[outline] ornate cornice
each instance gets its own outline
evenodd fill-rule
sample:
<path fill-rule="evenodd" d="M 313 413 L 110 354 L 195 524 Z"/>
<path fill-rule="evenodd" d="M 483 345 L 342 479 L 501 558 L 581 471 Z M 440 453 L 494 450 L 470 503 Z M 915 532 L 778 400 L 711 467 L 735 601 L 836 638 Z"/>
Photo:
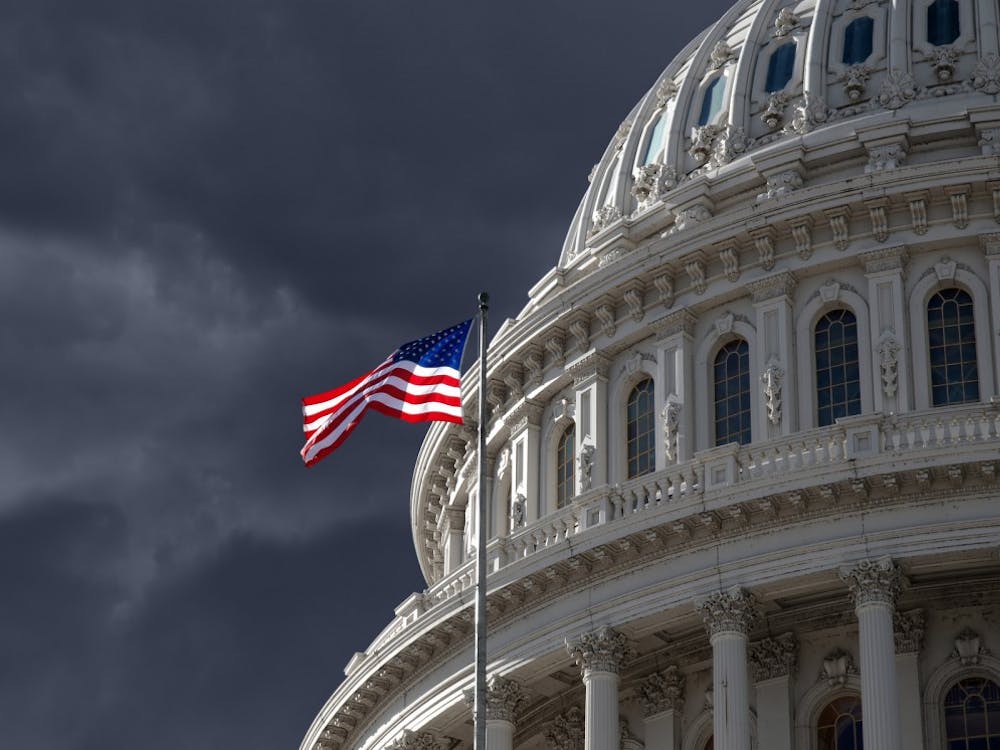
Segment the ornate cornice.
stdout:
<path fill-rule="evenodd" d="M 592 672 L 602 672 L 619 673 L 623 663 L 633 655 L 634 649 L 623 634 L 608 626 L 596 631 L 584 634 L 574 641 L 567 641 L 566 646 L 570 656 L 574 658 L 585 678 Z"/>
<path fill-rule="evenodd" d="M 532 426 L 536 427 L 540 426 L 542 413 L 544 408 L 542 404 L 533 400 L 524 398 L 512 407 L 506 417 L 506 421 L 509 426 L 511 435 L 515 435 L 527 427 Z"/>
<path fill-rule="evenodd" d="M 905 612 L 894 611 L 894 630 L 895 650 L 897 654 L 910 653 L 918 653 L 921 649 L 924 637 L 925 617 L 923 609 L 915 609 Z"/>
<path fill-rule="evenodd" d="M 848 587 L 857 609 L 869 604 L 883 604 L 893 606 L 901 590 L 901 575 L 898 567 L 888 556 L 876 560 L 865 559 L 850 567 L 841 569 L 840 577 Z"/>
<path fill-rule="evenodd" d="M 759 682 L 765 680 L 789 675 L 793 672 L 796 664 L 798 651 L 798 643 L 793 633 L 786 633 L 773 638 L 766 638 L 750 644 L 748 654 L 755 681 Z"/>
<path fill-rule="evenodd" d="M 679 333 L 683 333 L 687 335 L 693 335 L 695 325 L 697 321 L 697 317 L 686 308 L 676 311 L 660 318 L 653 322 L 651 327 L 658 337 L 665 338 Z"/>
<path fill-rule="evenodd" d="M 881 249 L 859 254 L 858 258 L 864 268 L 866 274 L 872 274 L 887 271 L 904 270 L 909 258 L 908 250 L 905 244 L 893 247 Z"/>
<path fill-rule="evenodd" d="M 737 585 L 728 590 L 715 593 L 696 603 L 696 608 L 701 614 L 710 636 L 715 636 L 722 633 L 736 633 L 746 635 L 759 618 L 759 614 L 755 597 Z"/>
<path fill-rule="evenodd" d="M 685 678 L 676 665 L 671 665 L 662 671 L 650 674 L 638 687 L 639 696 L 643 709 L 644 716 L 650 717 L 668 710 L 683 711 Z"/>
<path fill-rule="evenodd" d="M 569 374 L 573 377 L 574 386 L 578 386 L 593 378 L 607 379 L 610 362 L 609 358 L 598 352 L 591 352 L 571 364 L 568 369 Z"/>
<path fill-rule="evenodd" d="M 746 287 L 750 291 L 752 303 L 758 303 L 782 296 L 790 296 L 797 283 L 797 278 L 793 273 L 786 271 L 747 283 Z"/>

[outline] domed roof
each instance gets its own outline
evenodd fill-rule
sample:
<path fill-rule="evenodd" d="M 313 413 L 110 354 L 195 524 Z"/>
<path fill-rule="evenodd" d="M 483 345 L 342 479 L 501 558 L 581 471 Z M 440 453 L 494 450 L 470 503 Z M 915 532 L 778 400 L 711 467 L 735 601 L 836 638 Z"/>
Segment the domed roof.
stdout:
<path fill-rule="evenodd" d="M 990 104 L 1000 88 L 996 4 L 937 0 L 916 0 L 892 3 L 875 0 L 741 0 L 679 53 L 621 125 L 589 178 L 591 183 L 574 217 L 559 260 L 559 268 L 580 267 L 599 245 L 606 250 L 608 237 L 635 241 L 649 236 L 649 231 L 672 231 L 716 215 L 711 194 L 720 181 L 750 170 L 758 173 L 763 197 L 779 196 L 809 181 L 808 163 L 780 158 L 780 153 L 808 146 L 804 141 L 813 132 L 812 145 L 821 145 L 823 130 L 867 127 L 866 119 L 933 120 L 948 96 L 951 111 Z M 683 188 L 703 176 L 700 199 L 691 203 L 692 191 Z M 644 230 L 639 238 L 629 229 L 638 224 Z M 659 209 L 666 209 L 655 223 L 648 220 Z"/>

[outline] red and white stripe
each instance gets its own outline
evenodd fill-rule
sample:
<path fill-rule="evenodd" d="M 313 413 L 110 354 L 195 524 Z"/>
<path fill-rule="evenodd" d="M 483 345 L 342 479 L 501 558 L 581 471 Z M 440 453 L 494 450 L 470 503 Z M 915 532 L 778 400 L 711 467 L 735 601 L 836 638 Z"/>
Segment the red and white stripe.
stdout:
<path fill-rule="evenodd" d="M 459 371 L 449 367 L 426 368 L 408 360 L 394 361 L 390 358 L 370 372 L 336 389 L 302 399 L 304 427 L 307 440 L 300 453 L 306 465 L 310 466 L 338 447 L 354 429 L 369 408 L 408 422 L 443 421 L 462 423 L 462 414 Z"/>

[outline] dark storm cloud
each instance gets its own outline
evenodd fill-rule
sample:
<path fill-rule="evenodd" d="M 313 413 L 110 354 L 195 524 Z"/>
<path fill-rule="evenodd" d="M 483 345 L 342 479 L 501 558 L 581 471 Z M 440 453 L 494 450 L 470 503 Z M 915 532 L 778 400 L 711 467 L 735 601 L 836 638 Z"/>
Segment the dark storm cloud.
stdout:
<path fill-rule="evenodd" d="M 69 748 L 295 746 L 353 650 L 364 649 L 406 593 L 420 587 L 406 518 L 411 470 L 424 430 L 372 415 L 338 452 L 310 472 L 300 467 L 297 398 L 348 380 L 378 362 L 393 346 L 471 315 L 478 290 L 491 291 L 493 329 L 524 306 L 527 289 L 554 264 L 587 177 L 619 123 L 677 49 L 724 8 L 720 1 L 681 17 L 668 2 L 399 3 L 381 0 L 35 1 L 0 7 L 0 342 L 0 723 L 11 746 Z"/>

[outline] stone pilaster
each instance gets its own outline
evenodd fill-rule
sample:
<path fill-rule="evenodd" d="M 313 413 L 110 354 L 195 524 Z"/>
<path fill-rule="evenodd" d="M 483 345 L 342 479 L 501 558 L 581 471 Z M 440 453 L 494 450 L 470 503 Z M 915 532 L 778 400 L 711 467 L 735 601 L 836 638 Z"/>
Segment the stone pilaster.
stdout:
<path fill-rule="evenodd" d="M 791 750 L 793 746 L 793 712 L 792 679 L 797 662 L 798 644 L 793 634 L 787 633 L 752 643 L 749 649 L 751 667 L 757 689 L 758 745 L 773 750 Z"/>
<path fill-rule="evenodd" d="M 759 617 L 755 598 L 739 587 L 734 587 L 726 591 L 714 594 L 697 604 L 709 632 L 713 653 L 713 715 L 714 747 L 718 750 L 750 750 L 749 693 L 747 658 L 748 632 Z"/>
<path fill-rule="evenodd" d="M 867 559 L 841 571 L 840 576 L 850 589 L 859 623 L 860 671 L 865 719 L 863 726 L 864 744 L 867 750 L 901 750 L 898 687 L 897 686 L 893 626 L 894 607 L 901 587 L 901 576 L 898 568 L 889 557 L 876 560 Z"/>
<path fill-rule="evenodd" d="M 581 668 L 586 695 L 585 720 L 585 750 L 619 750 L 619 672 L 622 665 L 632 654 L 632 648 L 624 635 L 608 626 L 597 631 L 585 634 L 575 641 L 567 643 L 567 649 Z"/>
<path fill-rule="evenodd" d="M 899 704 L 901 716 L 920 716 L 922 709 L 919 668 L 919 657 L 923 642 L 925 622 L 924 612 L 920 608 L 904 612 L 896 611 L 894 615 L 894 632 L 896 656 L 896 672 Z M 900 730 L 900 743 L 903 748 L 922 748 L 924 745 L 922 721 L 901 721 Z"/>
<path fill-rule="evenodd" d="M 685 678 L 676 665 L 671 665 L 662 671 L 651 674 L 639 685 L 639 698 L 643 708 L 646 746 L 658 750 L 680 750 Z"/>

